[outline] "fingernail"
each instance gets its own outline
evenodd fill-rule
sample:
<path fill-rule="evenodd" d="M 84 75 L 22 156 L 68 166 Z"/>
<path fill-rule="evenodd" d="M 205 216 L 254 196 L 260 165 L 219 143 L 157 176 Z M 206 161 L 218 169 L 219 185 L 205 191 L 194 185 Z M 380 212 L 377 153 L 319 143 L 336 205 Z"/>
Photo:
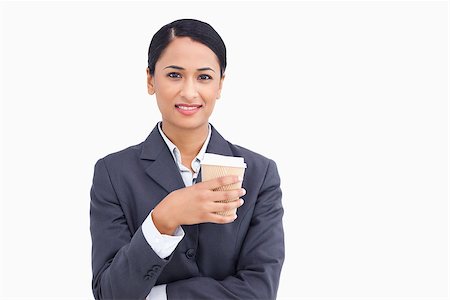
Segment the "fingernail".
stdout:
<path fill-rule="evenodd" d="M 241 190 L 241 194 L 242 196 L 246 194 L 246 191 L 243 187 Z"/>
<path fill-rule="evenodd" d="M 243 181 L 243 177 L 242 176 L 238 176 L 238 181 Z"/>
<path fill-rule="evenodd" d="M 241 199 L 240 200 L 241 205 L 243 205 L 244 201 L 245 200 Z"/>

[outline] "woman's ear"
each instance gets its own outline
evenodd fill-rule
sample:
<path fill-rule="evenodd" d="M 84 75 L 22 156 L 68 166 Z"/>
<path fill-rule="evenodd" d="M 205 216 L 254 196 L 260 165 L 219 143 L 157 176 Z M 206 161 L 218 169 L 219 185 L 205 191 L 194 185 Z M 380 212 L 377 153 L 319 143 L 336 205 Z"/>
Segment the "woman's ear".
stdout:
<path fill-rule="evenodd" d="M 218 88 L 216 99 L 219 99 L 220 98 L 223 84 L 223 80 L 225 79 L 225 74 L 224 73 L 221 79 L 220 78 L 219 86 L 219 90 Z"/>
<path fill-rule="evenodd" d="M 147 75 L 147 86 L 148 94 L 153 95 L 155 93 L 154 82 L 154 76 L 151 75 L 150 72 L 149 68 L 147 67 L 146 71 Z"/>

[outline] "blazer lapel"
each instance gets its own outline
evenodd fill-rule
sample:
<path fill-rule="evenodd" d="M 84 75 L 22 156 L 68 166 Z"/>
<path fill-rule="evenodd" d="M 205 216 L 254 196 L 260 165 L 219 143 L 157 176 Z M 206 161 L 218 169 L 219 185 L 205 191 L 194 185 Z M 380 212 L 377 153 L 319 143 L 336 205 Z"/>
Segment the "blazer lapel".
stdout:
<path fill-rule="evenodd" d="M 144 160 L 154 161 L 144 171 L 156 182 L 169 193 L 175 190 L 185 187 L 185 185 L 180 174 L 178 167 L 175 163 L 171 153 L 159 132 L 157 124 L 144 142 L 140 158 Z"/>
<path fill-rule="evenodd" d="M 211 153 L 229 156 L 232 156 L 233 154 L 228 142 L 223 138 L 215 128 L 215 127 L 211 125 L 211 129 L 212 129 L 210 141 L 207 147 L 206 152 L 207 153 Z"/>
<path fill-rule="evenodd" d="M 234 155 L 230 147 L 228 142 L 224 139 L 216 129 L 211 125 L 211 129 L 212 131 L 210 140 L 206 150 L 206 153 L 210 153 L 229 156 L 233 156 Z M 201 182 L 202 180 L 201 174 L 202 172 L 200 168 L 200 170 L 197 178 L 197 182 Z"/>

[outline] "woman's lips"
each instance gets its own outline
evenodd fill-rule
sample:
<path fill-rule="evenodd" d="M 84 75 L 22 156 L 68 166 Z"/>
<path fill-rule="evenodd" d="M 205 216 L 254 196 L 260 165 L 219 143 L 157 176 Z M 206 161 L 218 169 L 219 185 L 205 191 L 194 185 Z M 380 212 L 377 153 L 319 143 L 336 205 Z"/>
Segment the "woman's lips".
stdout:
<path fill-rule="evenodd" d="M 182 114 L 185 115 L 192 115 L 194 114 L 201 109 L 202 105 L 190 105 L 179 104 L 175 105 L 176 109 Z"/>

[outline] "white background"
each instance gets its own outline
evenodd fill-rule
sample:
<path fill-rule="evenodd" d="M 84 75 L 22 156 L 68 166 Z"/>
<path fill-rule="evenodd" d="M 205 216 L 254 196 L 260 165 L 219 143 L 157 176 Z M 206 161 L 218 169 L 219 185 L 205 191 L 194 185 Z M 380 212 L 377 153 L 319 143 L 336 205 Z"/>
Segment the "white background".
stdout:
<path fill-rule="evenodd" d="M 276 161 L 281 175 L 285 213 L 286 258 L 278 294 L 278 299 L 413 299 L 449 299 L 448 115 L 448 2 L 365 1 L 337 2 L 148 2 L 2 2 L 1 7 L 1 70 L 2 182 L 1 207 L 2 293 L 5 298 L 92 299 L 91 287 L 89 214 L 90 190 L 95 162 L 103 156 L 143 141 L 160 118 L 155 99 L 146 93 L 145 73 L 148 45 L 153 34 L 163 25 L 179 18 L 197 18 L 210 23 L 224 39 L 228 52 L 228 66 L 222 96 L 210 121 L 230 141 L 256 151 Z"/>

